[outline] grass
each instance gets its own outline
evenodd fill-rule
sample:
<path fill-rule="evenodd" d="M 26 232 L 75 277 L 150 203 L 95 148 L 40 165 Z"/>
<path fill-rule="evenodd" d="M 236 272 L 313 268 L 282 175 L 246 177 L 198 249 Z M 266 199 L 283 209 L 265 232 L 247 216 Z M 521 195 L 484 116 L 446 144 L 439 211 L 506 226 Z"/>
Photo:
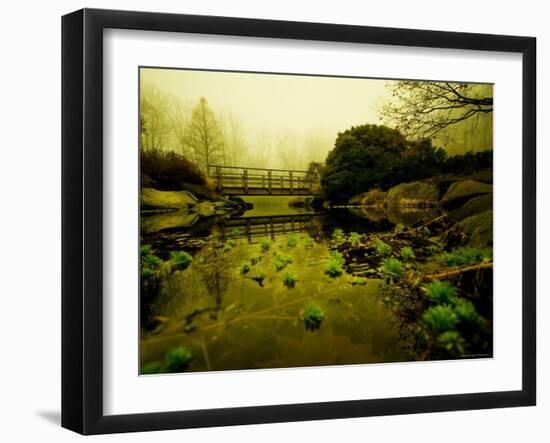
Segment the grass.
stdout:
<path fill-rule="evenodd" d="M 309 303 L 301 312 L 301 317 L 305 323 L 306 329 L 310 330 L 314 330 L 319 328 L 325 317 L 324 312 L 321 307 L 314 303 Z"/>
<path fill-rule="evenodd" d="M 189 267 L 193 259 L 191 255 L 185 251 L 175 251 L 170 253 L 170 261 L 172 268 L 178 270 L 183 271 Z"/>
<path fill-rule="evenodd" d="M 361 242 L 361 236 L 356 232 L 351 232 L 349 236 L 349 239 L 352 247 L 356 248 L 356 247 L 360 246 Z"/>
<path fill-rule="evenodd" d="M 314 245 L 314 239 L 308 236 L 306 237 L 305 237 L 303 242 L 305 247 L 308 248 L 313 247 Z"/>
<path fill-rule="evenodd" d="M 259 271 L 256 275 L 252 277 L 253 280 L 259 283 L 260 286 L 263 287 L 263 282 L 266 277 L 266 276 L 265 272 L 261 271 Z"/>
<path fill-rule="evenodd" d="M 277 254 L 274 258 L 274 264 L 277 271 L 277 272 L 280 271 L 290 264 L 291 264 L 293 260 L 292 259 L 291 257 Z"/>
<path fill-rule="evenodd" d="M 287 237 L 287 246 L 290 247 L 294 247 L 298 244 L 299 238 L 297 234 L 289 234 Z"/>
<path fill-rule="evenodd" d="M 251 266 L 249 261 L 243 261 L 241 264 L 240 270 L 241 274 L 247 274 L 250 270 L 250 266 Z"/>
<path fill-rule="evenodd" d="M 430 301 L 434 303 L 439 304 L 449 305 L 454 304 L 458 291 L 458 289 L 449 282 L 445 281 L 434 280 L 434 281 L 427 285 L 425 289 L 427 296 Z"/>
<path fill-rule="evenodd" d="M 398 279 L 402 275 L 403 271 L 403 267 L 401 261 L 395 258 L 390 257 L 383 260 L 381 270 L 385 275 L 393 279 Z"/>
<path fill-rule="evenodd" d="M 415 255 L 413 250 L 412 247 L 408 246 L 404 246 L 406 247 L 401 248 L 400 253 L 402 259 L 406 261 L 412 260 L 415 259 Z"/>
<path fill-rule="evenodd" d="M 448 266 L 462 266 L 475 264 L 484 261 L 492 261 L 492 249 L 481 249 L 469 247 L 462 248 L 456 249 L 454 251 L 442 254 L 439 258 L 440 262 Z"/>
<path fill-rule="evenodd" d="M 260 248 L 262 252 L 267 252 L 271 247 L 271 241 L 267 239 L 262 239 L 260 242 Z"/>
<path fill-rule="evenodd" d="M 454 329 L 458 323 L 458 319 L 452 307 L 447 305 L 437 305 L 426 310 L 422 317 L 424 323 L 430 331 L 438 333 Z"/>
<path fill-rule="evenodd" d="M 166 363 L 166 369 L 170 372 L 181 372 L 187 368 L 193 355 L 191 350 L 185 346 L 181 346 L 171 350 L 167 352 L 165 357 Z"/>
<path fill-rule="evenodd" d="M 384 242 L 378 239 L 376 239 L 374 244 L 377 254 L 382 256 L 386 256 L 390 255 L 392 251 L 391 246 Z"/>
<path fill-rule="evenodd" d="M 298 280 L 296 274 L 292 272 L 285 272 L 282 277 L 283 283 L 287 288 L 294 288 Z"/>
<path fill-rule="evenodd" d="M 325 274 L 326 274 L 333 278 L 342 275 L 343 271 L 344 258 L 343 258 L 342 254 L 336 251 L 331 252 L 331 256 L 330 260 L 326 263 L 325 268 Z"/>

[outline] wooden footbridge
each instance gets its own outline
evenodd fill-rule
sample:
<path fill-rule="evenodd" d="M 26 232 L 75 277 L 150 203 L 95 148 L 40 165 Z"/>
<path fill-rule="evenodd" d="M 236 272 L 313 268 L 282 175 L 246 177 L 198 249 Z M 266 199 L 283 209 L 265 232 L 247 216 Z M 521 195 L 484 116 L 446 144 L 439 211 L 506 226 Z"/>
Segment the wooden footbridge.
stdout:
<path fill-rule="evenodd" d="M 255 168 L 232 166 L 209 165 L 209 177 L 215 184 L 217 191 L 227 195 L 283 196 L 290 195 L 312 195 L 317 193 L 319 188 L 319 175 L 317 171 L 311 171 Z"/>

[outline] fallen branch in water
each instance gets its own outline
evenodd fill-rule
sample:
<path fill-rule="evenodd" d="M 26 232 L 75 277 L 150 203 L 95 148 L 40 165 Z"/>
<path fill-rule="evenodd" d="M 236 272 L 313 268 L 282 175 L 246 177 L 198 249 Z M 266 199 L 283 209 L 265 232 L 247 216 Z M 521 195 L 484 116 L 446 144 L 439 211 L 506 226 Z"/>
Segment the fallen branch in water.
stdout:
<path fill-rule="evenodd" d="M 423 278 L 427 280 L 432 280 L 436 279 L 439 280 L 443 280 L 449 278 L 458 276 L 465 273 L 470 272 L 476 271 L 484 269 L 489 269 L 493 267 L 493 262 L 486 262 L 488 263 L 483 263 L 476 265 L 469 266 L 447 271 L 446 272 L 427 274 Z"/>

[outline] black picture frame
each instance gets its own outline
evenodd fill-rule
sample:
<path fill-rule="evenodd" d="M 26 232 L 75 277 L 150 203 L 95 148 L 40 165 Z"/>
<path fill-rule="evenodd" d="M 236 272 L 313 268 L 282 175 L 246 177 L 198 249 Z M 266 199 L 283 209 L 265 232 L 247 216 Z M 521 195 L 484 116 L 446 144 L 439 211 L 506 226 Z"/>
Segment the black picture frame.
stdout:
<path fill-rule="evenodd" d="M 524 406 L 536 405 L 536 124 L 536 38 L 525 37 L 386 28 L 158 13 L 83 9 L 64 16 L 62 20 L 62 426 L 83 434 L 94 434 L 339 418 Z M 104 415 L 103 404 L 103 176 L 103 31 L 109 28 L 324 41 L 507 52 L 521 54 L 523 70 L 522 125 L 523 184 L 522 331 L 522 390 L 460 394 L 262 406 L 121 415 Z"/>

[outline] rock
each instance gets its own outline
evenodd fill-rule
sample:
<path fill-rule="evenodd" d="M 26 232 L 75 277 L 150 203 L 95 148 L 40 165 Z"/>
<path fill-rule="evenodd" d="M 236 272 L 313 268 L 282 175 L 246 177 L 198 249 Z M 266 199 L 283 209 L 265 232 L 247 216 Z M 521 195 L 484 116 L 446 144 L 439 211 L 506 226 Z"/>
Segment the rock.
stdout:
<path fill-rule="evenodd" d="M 288 205 L 292 207 L 301 207 L 299 208 L 307 207 L 318 208 L 322 207 L 324 202 L 320 197 L 316 196 L 297 196 L 288 201 Z"/>
<path fill-rule="evenodd" d="M 387 193 L 380 189 L 376 188 L 367 192 L 356 195 L 350 198 L 348 202 L 351 205 L 362 206 L 381 207 L 385 206 L 387 197 Z"/>
<path fill-rule="evenodd" d="M 404 183 L 396 186 L 390 189 L 387 194 L 387 206 L 416 207 L 430 207 L 437 206 L 437 202 L 439 197 L 439 193 L 438 188 L 435 184 L 417 181 L 419 182 Z"/>
<path fill-rule="evenodd" d="M 168 212 L 147 215 L 143 215 L 140 219 L 140 229 L 142 233 L 150 233 L 178 227 L 189 227 L 193 225 L 198 221 L 199 217 L 196 213 L 189 213 L 185 210 L 180 211 Z"/>
<path fill-rule="evenodd" d="M 493 210 L 493 198 L 492 194 L 485 194 L 473 198 L 469 200 L 462 206 L 454 210 L 448 214 L 448 220 L 452 222 L 458 222 L 463 220 L 471 216 L 480 214 L 489 210 Z"/>
<path fill-rule="evenodd" d="M 142 209 L 153 209 L 182 210 L 194 205 L 197 203 L 197 198 L 191 193 L 187 191 L 161 191 L 151 188 L 141 188 L 140 205 Z"/>
<path fill-rule="evenodd" d="M 492 185 L 478 182 L 474 180 L 465 180 L 451 184 L 447 191 L 439 203 L 448 208 L 457 208 L 462 205 L 470 199 L 476 196 L 492 193 L 493 189 Z"/>
<path fill-rule="evenodd" d="M 453 248 L 461 246 L 470 246 L 479 248 L 492 247 L 493 243 L 493 211 L 489 210 L 479 214 L 470 216 L 455 224 L 441 236 L 449 248 Z"/>

